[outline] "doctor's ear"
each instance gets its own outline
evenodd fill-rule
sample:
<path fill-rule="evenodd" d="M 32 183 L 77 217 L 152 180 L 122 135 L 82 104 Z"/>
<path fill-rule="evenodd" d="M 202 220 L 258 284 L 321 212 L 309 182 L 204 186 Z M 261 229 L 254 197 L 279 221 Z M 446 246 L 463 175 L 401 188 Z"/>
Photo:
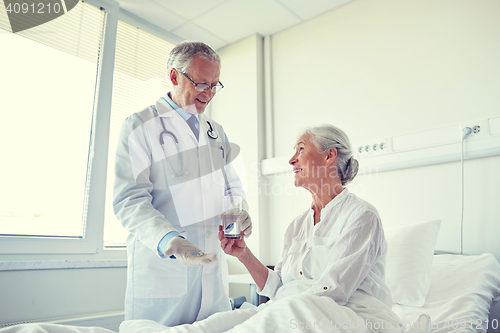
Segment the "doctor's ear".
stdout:
<path fill-rule="evenodd" d="M 178 85 L 178 74 L 179 74 L 175 68 L 172 68 L 169 73 L 170 79 L 173 85 Z"/>
<path fill-rule="evenodd" d="M 335 148 L 331 148 L 326 154 L 326 166 L 330 166 L 336 159 L 337 155 L 337 149 Z"/>

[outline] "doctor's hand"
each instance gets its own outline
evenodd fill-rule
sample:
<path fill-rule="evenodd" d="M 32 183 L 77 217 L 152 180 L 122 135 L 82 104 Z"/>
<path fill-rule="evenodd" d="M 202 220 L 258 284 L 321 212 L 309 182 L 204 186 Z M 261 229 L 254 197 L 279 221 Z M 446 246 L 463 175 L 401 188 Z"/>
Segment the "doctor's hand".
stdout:
<path fill-rule="evenodd" d="M 164 254 L 167 258 L 173 255 L 183 264 L 189 266 L 199 266 L 211 263 L 217 261 L 217 257 L 215 253 L 211 253 L 207 254 L 203 253 L 200 249 L 195 246 L 189 241 L 181 237 L 173 237 L 169 242 L 166 250 Z"/>
<path fill-rule="evenodd" d="M 242 230 L 240 240 L 230 240 L 224 237 L 223 227 L 220 224 L 219 229 L 218 237 L 221 243 L 221 247 L 226 254 L 239 258 L 243 257 L 247 252 L 247 248 L 246 244 L 244 240 L 244 233 Z"/>
<path fill-rule="evenodd" d="M 239 211 L 238 209 L 232 209 L 230 210 L 225 212 L 224 214 L 229 214 L 234 211 L 234 214 L 239 214 L 238 218 L 236 219 L 235 223 L 240 223 L 240 230 L 244 232 L 245 237 L 247 237 L 247 238 L 251 235 L 252 231 L 252 223 L 251 218 L 247 211 L 243 210 Z M 221 213 L 218 217 L 222 219 L 222 215 Z"/>

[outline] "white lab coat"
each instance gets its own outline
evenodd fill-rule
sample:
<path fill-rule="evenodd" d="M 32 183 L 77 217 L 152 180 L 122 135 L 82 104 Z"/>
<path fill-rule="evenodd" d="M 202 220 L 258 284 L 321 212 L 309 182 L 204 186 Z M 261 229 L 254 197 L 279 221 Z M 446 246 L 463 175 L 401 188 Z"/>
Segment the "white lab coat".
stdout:
<path fill-rule="evenodd" d="M 115 214 L 129 232 L 127 240 L 128 268 L 125 307 L 125 319 L 150 319 L 168 326 L 190 323 L 203 319 L 216 312 L 231 310 L 228 296 L 227 261 L 217 237 L 220 220 L 217 216 L 222 210 L 221 197 L 230 191 L 235 195 L 245 196 L 240 179 L 230 164 L 225 168 L 229 182 L 230 188 L 226 189 L 222 172 L 216 168 L 234 159 L 234 146 L 230 145 L 222 127 L 210 119 L 218 139 L 208 138 L 207 116 L 200 114 L 199 143 L 195 138 L 187 123 L 162 97 L 156 104 L 130 116 L 123 122 L 116 154 L 114 196 L 113 203 Z M 160 257 L 157 248 L 159 242 L 169 231 L 176 231 L 206 253 L 216 253 L 219 261 L 199 267 L 183 266 L 178 260 Z M 174 134 L 179 144 L 179 151 L 189 151 L 189 162 L 184 155 L 182 170 L 178 159 L 167 160 L 160 144 L 160 134 L 163 130 L 159 117 L 163 118 L 166 129 Z M 173 138 L 165 136 L 167 155 L 172 156 L 178 153 Z M 207 173 L 206 169 L 215 165 L 215 171 Z M 212 161 L 208 157 L 208 150 L 212 153 Z"/>

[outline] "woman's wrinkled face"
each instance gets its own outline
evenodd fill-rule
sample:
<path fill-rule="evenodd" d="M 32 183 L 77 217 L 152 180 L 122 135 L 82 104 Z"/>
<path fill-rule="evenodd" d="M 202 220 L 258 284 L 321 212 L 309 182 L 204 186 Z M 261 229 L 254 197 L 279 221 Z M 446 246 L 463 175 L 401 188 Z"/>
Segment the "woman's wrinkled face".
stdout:
<path fill-rule="evenodd" d="M 293 168 L 295 186 L 299 186 L 308 189 L 314 184 L 318 186 L 323 178 L 327 177 L 328 171 L 326 160 L 328 154 L 319 152 L 308 134 L 303 134 L 298 140 L 294 148 L 295 149 L 295 153 L 289 161 Z"/>

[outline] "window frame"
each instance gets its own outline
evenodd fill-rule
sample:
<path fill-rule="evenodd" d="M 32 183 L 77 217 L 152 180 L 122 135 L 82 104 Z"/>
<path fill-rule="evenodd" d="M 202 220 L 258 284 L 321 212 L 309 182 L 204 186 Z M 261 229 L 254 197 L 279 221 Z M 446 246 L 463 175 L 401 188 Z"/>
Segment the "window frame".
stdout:
<path fill-rule="evenodd" d="M 118 19 L 119 4 L 111 0 L 85 0 L 91 5 L 100 9 L 106 13 L 104 20 L 103 42 L 98 64 L 95 99 L 93 114 L 92 134 L 90 143 L 89 156 L 90 170 L 87 181 L 88 191 L 88 203 L 84 237 L 7 236 L 0 236 L 0 254 L 96 254 L 103 250 L 103 229 L 106 174 L 101 171 L 107 169 L 107 160 L 109 124 L 113 77 L 114 55 L 116 40 L 116 31 Z"/>

